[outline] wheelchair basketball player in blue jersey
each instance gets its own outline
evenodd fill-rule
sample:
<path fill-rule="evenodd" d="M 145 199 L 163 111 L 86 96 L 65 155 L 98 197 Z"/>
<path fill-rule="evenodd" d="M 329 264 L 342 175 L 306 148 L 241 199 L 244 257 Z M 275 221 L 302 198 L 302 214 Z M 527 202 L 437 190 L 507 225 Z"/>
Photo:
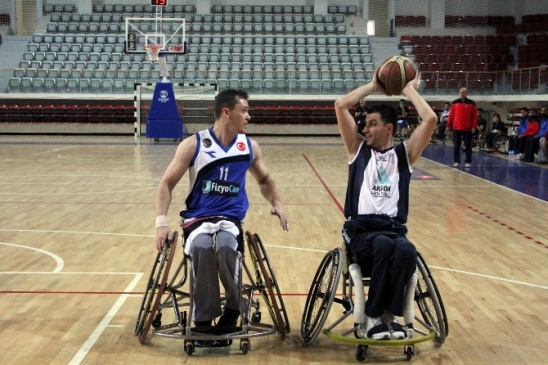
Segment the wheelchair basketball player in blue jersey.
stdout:
<path fill-rule="evenodd" d="M 180 213 L 185 241 L 185 252 L 192 260 L 194 311 L 193 315 L 195 326 L 193 332 L 218 335 L 236 332 L 242 328 L 236 326 L 241 310 L 237 263 L 243 241 L 241 226 L 249 206 L 246 190 L 246 171 L 250 172 L 258 183 L 262 194 L 271 204 L 271 213 L 278 216 L 282 228 L 287 231 L 289 227 L 288 219 L 275 184 L 263 161 L 258 143 L 245 135 L 246 127 L 250 120 L 248 101 L 249 95 L 245 90 L 226 89 L 215 97 L 214 111 L 215 121 L 212 127 L 198 132 L 181 142 L 172 161 L 168 166 L 159 184 L 155 200 L 156 218 L 156 247 L 161 253 L 165 241 L 171 234 L 167 216 L 171 202 L 173 189 L 188 170 L 190 186 L 184 209 Z M 221 309 L 219 278 L 225 290 L 225 306 Z"/>

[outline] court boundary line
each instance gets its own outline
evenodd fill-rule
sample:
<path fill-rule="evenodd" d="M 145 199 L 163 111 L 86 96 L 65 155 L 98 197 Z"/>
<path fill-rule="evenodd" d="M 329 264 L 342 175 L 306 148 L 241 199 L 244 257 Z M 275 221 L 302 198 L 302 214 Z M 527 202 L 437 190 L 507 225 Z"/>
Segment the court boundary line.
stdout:
<path fill-rule="evenodd" d="M 82 362 L 106 328 L 110 326 L 110 323 L 130 295 L 131 294 L 122 294 L 103 318 L 88 338 L 80 348 L 69 363 L 69 365 L 77 365 Z M 144 274 L 142 273 L 136 275 L 123 292 L 130 292 L 133 290 Z"/>

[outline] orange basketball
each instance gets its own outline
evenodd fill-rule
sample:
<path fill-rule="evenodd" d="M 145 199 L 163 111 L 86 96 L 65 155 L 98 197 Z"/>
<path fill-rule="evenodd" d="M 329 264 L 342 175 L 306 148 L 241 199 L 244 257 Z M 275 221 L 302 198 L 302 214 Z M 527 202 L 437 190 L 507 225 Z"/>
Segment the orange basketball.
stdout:
<path fill-rule="evenodd" d="M 389 95 L 401 95 L 403 89 L 407 83 L 414 79 L 418 71 L 414 62 L 408 58 L 401 56 L 392 56 L 383 62 L 377 72 L 377 79 L 379 83 Z"/>

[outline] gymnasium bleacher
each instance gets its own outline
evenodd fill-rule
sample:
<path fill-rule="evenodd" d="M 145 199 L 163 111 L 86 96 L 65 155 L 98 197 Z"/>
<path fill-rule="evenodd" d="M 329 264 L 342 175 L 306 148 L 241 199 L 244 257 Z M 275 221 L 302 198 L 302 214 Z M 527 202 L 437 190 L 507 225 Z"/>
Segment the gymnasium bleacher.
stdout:
<path fill-rule="evenodd" d="M 372 39 L 352 23 L 359 19 L 357 5 L 328 5 L 325 14 L 316 14 L 313 5 L 223 5 L 215 4 L 202 15 L 196 5 L 169 5 L 162 9 L 165 18 L 185 18 L 188 49 L 185 55 L 167 54 L 166 58 L 171 81 L 182 84 L 217 84 L 219 89 L 241 87 L 256 95 L 271 96 L 272 101 L 256 105 L 255 121 L 267 123 L 275 120 L 287 122 L 334 123 L 332 108 L 323 101 L 347 92 L 371 80 L 378 61 L 379 49 L 373 49 Z M 75 4 L 50 4 L 44 1 L 44 31 L 33 34 L 23 54 L 15 55 L 20 61 L 9 78 L 5 92 L 10 94 L 59 95 L 71 94 L 80 100 L 68 104 L 61 101 L 41 102 L 39 107 L 32 103 L 0 103 L 0 120 L 38 121 L 133 122 L 133 106 L 128 97 L 132 96 L 135 82 L 154 83 L 161 77 L 158 65 L 148 60 L 145 54 L 124 53 L 125 31 L 124 19 L 128 17 L 155 17 L 155 7 L 141 4 L 112 4 L 94 3 L 90 13 L 79 12 Z M 537 94 L 545 92 L 547 79 L 546 14 L 522 16 L 522 23 L 517 23 L 514 16 L 472 16 L 444 15 L 446 35 L 432 35 L 427 17 L 420 15 L 395 15 L 393 39 L 399 39 L 399 52 L 413 59 L 419 67 L 424 81 L 420 91 L 427 95 L 454 95 L 461 86 L 467 86 L 473 94 L 490 95 Z M 96 103 L 85 100 L 88 95 L 113 95 L 113 99 Z M 275 99 L 277 95 L 285 97 L 283 104 Z M 318 100 L 313 95 L 326 95 Z M 481 31 L 473 35 L 475 28 Z"/>
<path fill-rule="evenodd" d="M 217 83 L 220 89 L 228 87 L 242 87 L 254 92 L 263 92 L 272 94 L 291 93 L 328 93 L 337 94 L 349 90 L 371 78 L 374 70 L 368 36 L 346 35 L 345 15 L 356 13 L 352 8 L 329 7 L 327 14 L 313 14 L 313 6 L 212 6 L 210 14 L 197 14 L 193 5 L 175 5 L 166 7 L 163 17 L 185 18 L 188 49 L 185 55 L 167 55 L 166 59 L 173 82 L 200 83 Z M 153 82 L 159 79 L 161 72 L 142 54 L 124 54 L 124 18 L 129 17 L 154 17 L 153 7 L 141 5 L 106 5 L 94 5 L 92 14 L 79 14 L 73 7 L 60 9 L 59 5 L 54 6 L 51 12 L 46 34 L 35 34 L 9 82 L 9 92 L 51 92 L 110 93 L 132 93 L 134 82 Z"/>

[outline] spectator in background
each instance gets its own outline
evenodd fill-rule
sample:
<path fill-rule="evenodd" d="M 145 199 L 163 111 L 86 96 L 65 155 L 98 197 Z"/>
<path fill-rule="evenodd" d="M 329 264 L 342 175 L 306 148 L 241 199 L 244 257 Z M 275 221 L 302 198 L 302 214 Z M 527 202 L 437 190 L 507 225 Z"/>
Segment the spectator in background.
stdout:
<path fill-rule="evenodd" d="M 481 108 L 477 108 L 477 129 L 475 135 L 476 138 L 478 138 L 480 134 L 486 134 L 487 132 L 487 121 L 483 116 L 483 112 L 485 111 Z"/>
<path fill-rule="evenodd" d="M 543 164 L 548 163 L 548 130 L 545 135 L 540 139 L 539 144 L 539 150 L 538 154 L 539 156 L 538 163 L 539 163 Z"/>
<path fill-rule="evenodd" d="M 517 150 L 517 145 L 519 140 L 519 136 L 524 133 L 527 128 L 527 125 L 529 117 L 528 112 L 528 108 L 522 107 L 520 110 L 521 119 L 519 125 L 517 129 L 512 136 L 510 136 L 508 141 L 509 145 L 508 153 L 511 157 Z"/>
<path fill-rule="evenodd" d="M 405 100 L 400 98 L 399 105 L 396 109 L 397 117 L 397 122 L 396 139 L 402 140 L 409 136 L 407 136 L 409 125 L 409 120 L 408 116 L 409 112 L 409 107 L 405 105 Z"/>
<path fill-rule="evenodd" d="M 525 146 L 524 155 L 521 161 L 528 162 L 534 162 L 534 155 L 539 151 L 540 145 L 540 139 L 545 136 L 548 130 L 548 116 L 546 107 L 542 107 L 541 112 L 539 116 L 539 123 L 540 125 L 538 133 L 534 136 L 526 139 Z"/>
<path fill-rule="evenodd" d="M 486 139 L 487 151 L 489 152 L 493 152 L 495 151 L 494 146 L 494 138 L 495 136 L 503 134 L 506 130 L 506 128 L 505 124 L 501 119 L 499 114 L 498 113 L 494 113 L 492 122 L 491 131 L 487 134 Z"/>
<path fill-rule="evenodd" d="M 514 159 L 524 160 L 525 156 L 525 147 L 527 143 L 530 143 L 529 140 L 534 138 L 538 133 L 540 128 L 540 124 L 538 115 L 534 109 L 533 112 L 529 114 L 529 118 L 525 132 L 518 137 L 517 150 L 514 152 L 519 152 Z M 531 160 L 527 162 L 532 162 Z"/>
<path fill-rule="evenodd" d="M 445 102 L 444 105 L 444 109 L 441 114 L 440 117 L 440 123 L 438 129 L 438 138 L 442 141 L 444 142 L 446 137 L 445 131 L 447 127 L 447 123 L 450 113 L 450 108 L 451 104 L 449 102 Z"/>
<path fill-rule="evenodd" d="M 468 98 L 468 92 L 467 88 L 463 87 L 459 90 L 459 98 L 454 101 L 451 107 L 446 130 L 453 129 L 453 141 L 454 145 L 453 150 L 454 167 L 458 167 L 460 164 L 460 147 L 463 140 L 465 144 L 465 167 L 470 167 L 472 160 L 472 136 L 475 132 L 477 127 L 477 121 L 478 115 L 476 105 L 474 101 Z"/>
<path fill-rule="evenodd" d="M 365 122 L 368 111 L 368 109 L 366 105 L 366 101 L 365 99 L 361 99 L 354 113 L 355 120 L 357 125 L 357 130 L 359 134 L 363 134 L 363 130 L 365 126 Z"/>

